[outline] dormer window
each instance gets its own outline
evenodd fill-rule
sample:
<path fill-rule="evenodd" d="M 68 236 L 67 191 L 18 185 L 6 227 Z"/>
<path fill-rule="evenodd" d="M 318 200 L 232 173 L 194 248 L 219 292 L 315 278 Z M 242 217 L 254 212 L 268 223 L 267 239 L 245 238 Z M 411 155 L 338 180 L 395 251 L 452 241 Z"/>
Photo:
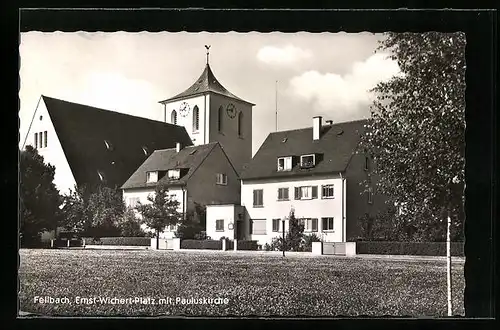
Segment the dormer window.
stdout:
<path fill-rule="evenodd" d="M 156 171 L 150 171 L 146 173 L 146 182 L 149 183 L 154 183 L 158 181 L 158 172 Z"/>
<path fill-rule="evenodd" d="M 290 171 L 292 168 L 292 157 L 280 157 L 279 159 L 278 157 L 277 170 L 278 171 Z"/>
<path fill-rule="evenodd" d="M 310 168 L 315 166 L 315 155 L 313 154 L 309 154 L 311 155 L 302 155 L 300 161 L 301 168 Z"/>
<path fill-rule="evenodd" d="M 180 177 L 180 169 L 171 169 L 170 171 L 169 169 L 167 175 L 169 179 L 174 180 L 178 180 Z"/>
<path fill-rule="evenodd" d="M 103 172 L 99 170 L 97 172 L 99 179 L 102 183 L 105 183 L 105 177 Z"/>
<path fill-rule="evenodd" d="M 113 147 L 110 141 L 106 140 L 104 140 L 105 145 L 107 149 L 107 150 L 112 151 L 113 149 Z"/>

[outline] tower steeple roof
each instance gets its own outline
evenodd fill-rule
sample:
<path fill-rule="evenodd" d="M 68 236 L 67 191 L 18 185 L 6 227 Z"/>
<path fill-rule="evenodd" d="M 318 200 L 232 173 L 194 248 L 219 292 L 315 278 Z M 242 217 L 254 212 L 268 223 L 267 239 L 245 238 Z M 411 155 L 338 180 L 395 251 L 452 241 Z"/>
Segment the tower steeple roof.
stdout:
<path fill-rule="evenodd" d="M 236 96 L 227 90 L 217 79 L 214 75 L 208 63 L 208 61 L 203 72 L 197 80 L 187 89 L 183 92 L 178 94 L 173 97 L 159 102 L 162 103 L 166 103 L 172 101 L 178 100 L 210 92 L 226 96 L 240 101 L 251 105 L 255 105 Z"/>

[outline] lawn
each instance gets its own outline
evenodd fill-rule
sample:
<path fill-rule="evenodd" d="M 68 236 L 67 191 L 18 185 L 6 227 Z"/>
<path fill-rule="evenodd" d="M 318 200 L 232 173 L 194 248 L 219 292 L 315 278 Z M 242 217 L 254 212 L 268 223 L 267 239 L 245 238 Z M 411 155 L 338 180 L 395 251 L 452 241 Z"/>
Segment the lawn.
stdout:
<path fill-rule="evenodd" d="M 128 315 L 132 316 L 175 315 L 200 316 L 223 316 L 227 315 L 246 316 L 334 316 L 385 315 L 408 316 L 445 316 L 447 311 L 446 300 L 446 263 L 442 261 L 428 262 L 356 259 L 325 257 L 305 258 L 257 255 L 253 256 L 198 252 L 85 250 L 22 250 L 20 252 L 20 311 L 46 315 L 77 316 Z M 455 315 L 464 315 L 463 299 L 465 286 L 462 263 L 456 262 L 453 267 L 453 311 Z M 59 303 L 39 303 L 39 297 L 60 298 Z M 219 298 L 211 303 L 202 299 Z"/>

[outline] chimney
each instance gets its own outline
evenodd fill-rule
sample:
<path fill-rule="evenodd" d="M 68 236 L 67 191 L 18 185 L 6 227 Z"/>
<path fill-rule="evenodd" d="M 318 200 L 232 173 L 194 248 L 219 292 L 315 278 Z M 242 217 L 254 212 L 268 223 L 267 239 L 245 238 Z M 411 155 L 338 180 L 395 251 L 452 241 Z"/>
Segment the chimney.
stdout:
<path fill-rule="evenodd" d="M 181 145 L 178 141 L 176 144 L 176 152 L 179 153 L 181 149 Z"/>
<path fill-rule="evenodd" d="M 329 125 L 333 125 L 333 120 L 326 120 L 326 124 Z"/>
<path fill-rule="evenodd" d="M 320 116 L 317 116 L 313 117 L 313 140 L 319 140 L 321 135 L 322 121 L 322 117 Z"/>

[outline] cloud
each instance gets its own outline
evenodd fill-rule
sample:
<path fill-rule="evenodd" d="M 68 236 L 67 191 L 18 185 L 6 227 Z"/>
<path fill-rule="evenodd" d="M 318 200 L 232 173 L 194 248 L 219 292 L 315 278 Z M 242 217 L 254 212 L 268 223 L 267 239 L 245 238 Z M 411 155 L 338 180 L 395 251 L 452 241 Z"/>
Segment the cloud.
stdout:
<path fill-rule="evenodd" d="M 257 54 L 257 59 L 262 62 L 268 64 L 273 65 L 286 66 L 297 62 L 302 60 L 306 60 L 312 58 L 312 52 L 292 45 L 288 45 L 284 47 L 267 46 L 260 48 Z"/>
<path fill-rule="evenodd" d="M 352 116 L 361 112 L 368 114 L 368 106 L 372 101 L 374 96 L 368 91 L 372 88 L 379 82 L 390 78 L 400 72 L 399 68 L 396 62 L 387 58 L 386 54 L 377 53 L 371 56 L 363 62 L 354 62 L 349 73 L 342 75 L 334 73 L 322 73 L 313 70 L 305 72 L 298 76 L 293 77 L 290 81 L 287 92 L 292 97 L 309 103 L 312 107 L 315 113 L 324 115 L 329 114 L 338 119 L 351 119 Z"/>
<path fill-rule="evenodd" d="M 83 88 L 83 92 L 78 94 L 78 98 L 82 100 L 85 104 L 139 116 L 145 116 L 145 108 L 149 110 L 147 107 L 158 103 L 157 89 L 149 83 L 145 81 L 137 79 L 130 79 L 121 74 L 113 72 L 91 72 L 86 77 Z M 160 112 L 160 108 L 157 104 L 158 112 Z"/>

